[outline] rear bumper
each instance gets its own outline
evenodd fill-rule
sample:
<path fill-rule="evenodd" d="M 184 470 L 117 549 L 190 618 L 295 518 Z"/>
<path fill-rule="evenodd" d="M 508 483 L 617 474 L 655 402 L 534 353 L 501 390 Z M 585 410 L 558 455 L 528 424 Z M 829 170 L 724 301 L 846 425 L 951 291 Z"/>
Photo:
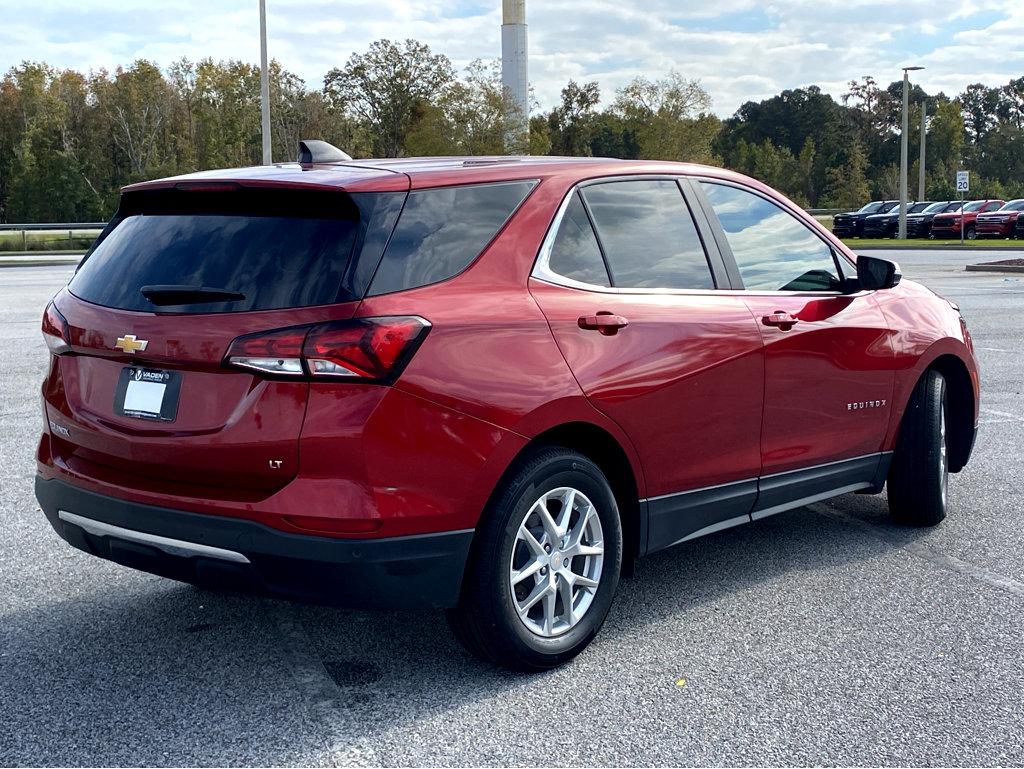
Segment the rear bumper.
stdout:
<path fill-rule="evenodd" d="M 40 506 L 57 534 L 75 547 L 93 555 L 162 576 L 216 588 L 238 589 L 278 597 L 355 608 L 447 608 L 456 605 L 473 534 L 472 530 L 382 539 L 340 539 L 285 533 L 251 521 L 155 507 L 93 493 L 55 479 L 36 477 L 35 490 Z"/>

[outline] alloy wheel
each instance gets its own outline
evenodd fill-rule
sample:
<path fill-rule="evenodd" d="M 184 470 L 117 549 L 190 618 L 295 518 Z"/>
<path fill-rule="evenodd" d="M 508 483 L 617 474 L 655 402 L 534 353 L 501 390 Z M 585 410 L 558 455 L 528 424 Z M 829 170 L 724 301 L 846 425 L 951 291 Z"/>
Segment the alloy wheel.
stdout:
<path fill-rule="evenodd" d="M 557 637 L 576 626 L 588 613 L 601 581 L 605 553 L 602 526 L 597 510 L 585 493 L 570 487 L 561 487 L 546 492 L 532 504 L 519 525 L 509 564 L 509 584 L 514 605 L 520 620 L 532 633 L 545 638 Z"/>

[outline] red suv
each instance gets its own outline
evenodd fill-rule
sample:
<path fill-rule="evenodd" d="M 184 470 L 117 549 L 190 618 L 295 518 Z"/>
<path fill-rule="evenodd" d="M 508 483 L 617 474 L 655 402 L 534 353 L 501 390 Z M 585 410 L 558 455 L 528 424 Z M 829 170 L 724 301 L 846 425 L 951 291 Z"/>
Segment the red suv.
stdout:
<path fill-rule="evenodd" d="M 934 239 L 959 239 L 962 231 L 966 240 L 974 240 L 978 237 L 977 219 L 979 214 L 998 210 L 1006 203 L 1001 200 L 979 200 L 964 203 L 962 209 L 958 209 L 952 212 L 938 214 L 933 218 L 929 238 Z"/>
<path fill-rule="evenodd" d="M 1014 236 L 1018 219 L 1024 208 L 1024 199 L 1016 199 L 1008 202 L 996 211 L 989 213 L 979 214 L 976 220 L 977 237 L 984 237 L 1009 238 Z"/>
<path fill-rule="evenodd" d="M 753 179 L 718 168 L 669 163 L 537 158 L 416 159 L 325 163 L 315 162 L 190 175 L 125 187 L 118 212 L 70 282 L 44 311 L 43 333 L 52 355 L 43 387 L 44 430 L 38 449 L 37 500 L 58 534 L 85 552 L 175 579 L 352 606 L 445 608 L 459 638 L 480 657 L 517 669 L 551 668 L 582 650 L 604 622 L 619 580 L 643 554 L 843 493 L 880 493 L 888 480 L 888 504 L 899 521 L 930 526 L 946 516 L 947 475 L 966 466 L 976 434 L 979 382 L 970 336 L 956 305 L 901 277 L 892 261 L 856 256 L 800 208 Z"/>

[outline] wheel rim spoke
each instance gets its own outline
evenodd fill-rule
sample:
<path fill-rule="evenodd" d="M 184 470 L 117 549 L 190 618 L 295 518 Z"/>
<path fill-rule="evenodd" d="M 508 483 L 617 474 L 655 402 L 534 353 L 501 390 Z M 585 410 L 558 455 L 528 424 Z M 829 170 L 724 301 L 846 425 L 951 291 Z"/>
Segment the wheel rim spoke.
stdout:
<path fill-rule="evenodd" d="M 519 612 L 520 616 L 525 616 L 535 604 L 549 594 L 551 589 L 549 584 L 544 583 L 538 583 L 528 597 L 517 607 Z"/>
<path fill-rule="evenodd" d="M 574 575 L 573 584 L 577 588 L 596 589 L 600 583 L 585 576 L 576 574 L 578 575 Z"/>
<path fill-rule="evenodd" d="M 544 620 L 543 629 L 545 633 L 549 635 L 553 634 L 555 619 L 556 598 L 555 591 L 549 588 L 545 593 L 543 597 L 544 605 Z"/>
<path fill-rule="evenodd" d="M 568 579 L 559 579 L 559 592 L 562 600 L 563 610 L 563 616 L 567 624 L 571 628 L 576 624 L 577 620 L 573 603 L 573 586 Z"/>
<path fill-rule="evenodd" d="M 532 509 L 538 514 L 549 540 L 555 541 L 559 538 L 558 527 L 547 508 L 547 496 L 536 502 Z"/>
<path fill-rule="evenodd" d="M 525 579 L 535 574 L 539 573 L 544 566 L 539 558 L 535 558 L 526 566 L 520 570 L 512 573 L 511 579 L 513 585 L 517 585 Z"/>
<path fill-rule="evenodd" d="M 518 539 L 524 542 L 534 556 L 543 556 L 545 552 L 543 547 L 530 530 L 526 527 L 525 522 L 521 526 L 518 535 Z"/>
<path fill-rule="evenodd" d="M 575 489 L 567 489 L 561 498 L 562 506 L 557 523 L 557 533 L 559 538 L 564 537 L 568 530 L 569 524 L 577 493 Z"/>

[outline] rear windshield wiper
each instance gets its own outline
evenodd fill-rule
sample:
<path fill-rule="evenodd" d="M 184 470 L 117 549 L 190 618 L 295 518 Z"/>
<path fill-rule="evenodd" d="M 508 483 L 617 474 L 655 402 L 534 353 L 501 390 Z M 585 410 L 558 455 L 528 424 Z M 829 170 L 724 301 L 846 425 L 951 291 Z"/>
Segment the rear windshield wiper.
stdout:
<path fill-rule="evenodd" d="M 245 300 L 245 294 L 220 288 L 190 285 L 150 285 L 141 287 L 140 292 L 152 303 L 159 306 L 172 305 L 195 304 Z"/>

